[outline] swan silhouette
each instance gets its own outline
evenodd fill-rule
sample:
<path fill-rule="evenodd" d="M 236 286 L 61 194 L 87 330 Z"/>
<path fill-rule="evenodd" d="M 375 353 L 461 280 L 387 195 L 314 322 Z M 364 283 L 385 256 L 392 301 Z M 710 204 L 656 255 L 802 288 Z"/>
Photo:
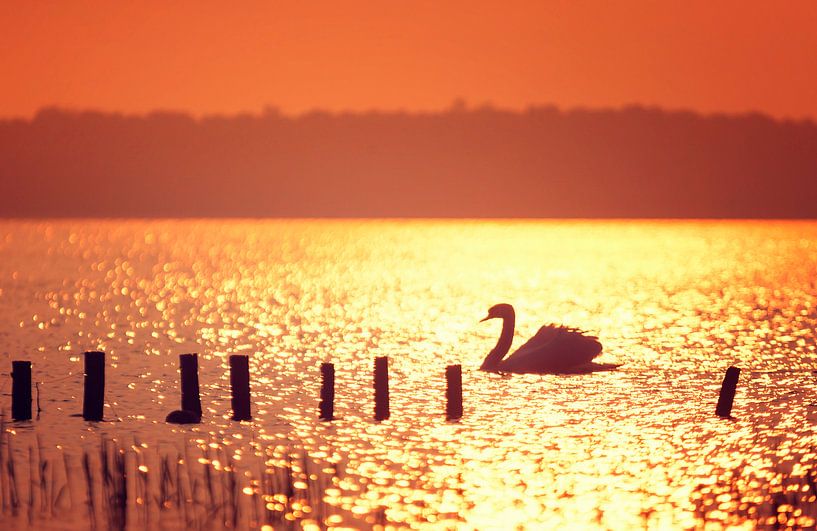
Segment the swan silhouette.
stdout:
<path fill-rule="evenodd" d="M 510 349 L 513 340 L 515 323 L 515 313 L 511 304 L 497 304 L 489 309 L 488 315 L 482 321 L 498 318 L 503 320 L 502 332 L 496 345 L 486 357 L 479 370 L 494 372 L 523 373 L 579 373 L 613 369 L 619 365 L 593 363 L 592 360 L 602 352 L 602 346 L 597 337 L 586 335 L 578 329 L 553 324 L 542 326 L 536 334 L 507 358 L 503 359 Z"/>

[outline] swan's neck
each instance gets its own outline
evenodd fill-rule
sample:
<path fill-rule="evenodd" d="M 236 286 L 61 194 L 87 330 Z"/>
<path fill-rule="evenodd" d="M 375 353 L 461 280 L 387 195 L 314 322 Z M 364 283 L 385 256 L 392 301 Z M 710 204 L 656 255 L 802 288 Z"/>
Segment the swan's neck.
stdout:
<path fill-rule="evenodd" d="M 515 316 L 512 312 L 510 315 L 503 316 L 503 321 L 502 332 L 496 345 L 486 357 L 481 367 L 481 370 L 491 371 L 497 369 L 503 357 L 507 354 L 510 349 L 513 339 L 515 323 Z"/>

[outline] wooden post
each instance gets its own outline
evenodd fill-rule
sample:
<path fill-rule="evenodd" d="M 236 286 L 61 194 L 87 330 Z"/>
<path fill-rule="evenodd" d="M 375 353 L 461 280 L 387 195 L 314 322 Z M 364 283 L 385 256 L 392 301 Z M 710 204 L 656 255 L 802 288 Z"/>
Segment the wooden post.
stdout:
<path fill-rule="evenodd" d="M 249 360 L 247 355 L 231 355 L 229 359 L 230 367 L 230 378 L 232 397 L 233 420 L 251 420 L 250 390 L 249 367 Z"/>
<path fill-rule="evenodd" d="M 322 363 L 320 368 L 322 380 L 320 395 L 320 401 L 319 406 L 320 414 L 319 419 L 330 421 L 334 419 L 334 398 L 335 392 L 334 390 L 335 376 L 334 364 L 330 363 Z"/>
<path fill-rule="evenodd" d="M 375 401 L 375 420 L 383 420 L 388 419 L 390 415 L 389 406 L 388 357 L 376 357 L 374 365 L 374 379 Z"/>
<path fill-rule="evenodd" d="M 19 421 L 24 420 L 30 420 L 32 415 L 31 365 L 31 361 L 12 361 L 12 418 Z"/>
<path fill-rule="evenodd" d="M 722 385 L 716 409 L 716 415 L 723 417 L 730 417 L 732 407 L 738 381 L 740 370 L 739 368 L 732 366 L 727 369 Z"/>
<path fill-rule="evenodd" d="M 202 412 L 198 375 L 198 362 L 196 353 L 190 354 L 183 354 L 179 356 L 180 363 L 181 383 L 181 409 L 196 414 L 200 419 Z"/>
<path fill-rule="evenodd" d="M 460 419 L 463 415 L 462 392 L 462 373 L 460 365 L 450 365 L 446 367 L 446 397 L 447 401 L 446 408 L 446 415 L 448 420 Z"/>
<path fill-rule="evenodd" d="M 104 390 L 105 386 L 105 354 L 102 352 L 86 352 L 84 362 L 84 388 L 83 419 L 90 421 L 103 421 Z"/>

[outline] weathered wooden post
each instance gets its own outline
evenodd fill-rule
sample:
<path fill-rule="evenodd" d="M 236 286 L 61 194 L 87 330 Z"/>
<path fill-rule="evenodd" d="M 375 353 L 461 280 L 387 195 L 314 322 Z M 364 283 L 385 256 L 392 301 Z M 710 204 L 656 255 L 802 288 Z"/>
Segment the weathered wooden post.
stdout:
<path fill-rule="evenodd" d="M 32 415 L 31 365 L 31 361 L 12 361 L 12 418 L 15 420 L 30 420 Z"/>
<path fill-rule="evenodd" d="M 446 415 L 448 420 L 453 420 L 460 419 L 463 415 L 462 392 L 462 373 L 460 365 L 450 365 L 446 367 L 446 397 L 447 401 L 446 408 Z"/>
<path fill-rule="evenodd" d="M 333 363 L 322 363 L 320 368 L 322 380 L 321 386 L 319 407 L 320 413 L 319 419 L 330 421 L 334 419 L 334 398 L 335 392 L 334 388 L 335 378 L 335 372 Z"/>
<path fill-rule="evenodd" d="M 166 422 L 178 424 L 192 424 L 201 422 L 202 413 L 199 388 L 198 375 L 198 367 L 197 354 L 183 354 L 179 356 L 180 366 L 181 406 L 181 410 L 175 410 L 168 414 L 166 418 Z"/>
<path fill-rule="evenodd" d="M 249 367 L 249 359 L 247 355 L 232 355 L 229 357 L 230 369 L 230 378 L 232 397 L 233 420 L 251 420 L 250 390 Z"/>
<path fill-rule="evenodd" d="M 181 383 L 181 409 L 184 411 L 190 411 L 201 417 L 202 413 L 198 375 L 198 361 L 196 352 L 189 354 L 183 354 L 179 356 L 180 363 Z"/>
<path fill-rule="evenodd" d="M 740 372 L 739 368 L 732 366 L 727 369 L 722 385 L 716 409 L 716 415 L 723 417 L 730 417 L 739 376 Z"/>
<path fill-rule="evenodd" d="M 375 409 L 375 420 L 383 420 L 388 419 L 390 415 L 389 406 L 389 394 L 388 357 L 375 357 L 374 370 Z"/>
<path fill-rule="evenodd" d="M 105 384 L 105 353 L 95 351 L 93 352 L 86 352 L 84 358 L 84 386 L 83 419 L 90 421 L 103 421 L 104 392 Z"/>

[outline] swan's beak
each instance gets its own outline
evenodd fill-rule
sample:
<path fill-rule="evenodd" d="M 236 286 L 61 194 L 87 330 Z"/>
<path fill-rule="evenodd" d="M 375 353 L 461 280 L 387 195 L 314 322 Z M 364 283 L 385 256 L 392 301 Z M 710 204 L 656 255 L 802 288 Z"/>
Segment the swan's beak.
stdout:
<path fill-rule="evenodd" d="M 479 321 L 479 322 L 483 322 L 492 318 L 493 317 L 489 315 L 487 316 Z"/>

